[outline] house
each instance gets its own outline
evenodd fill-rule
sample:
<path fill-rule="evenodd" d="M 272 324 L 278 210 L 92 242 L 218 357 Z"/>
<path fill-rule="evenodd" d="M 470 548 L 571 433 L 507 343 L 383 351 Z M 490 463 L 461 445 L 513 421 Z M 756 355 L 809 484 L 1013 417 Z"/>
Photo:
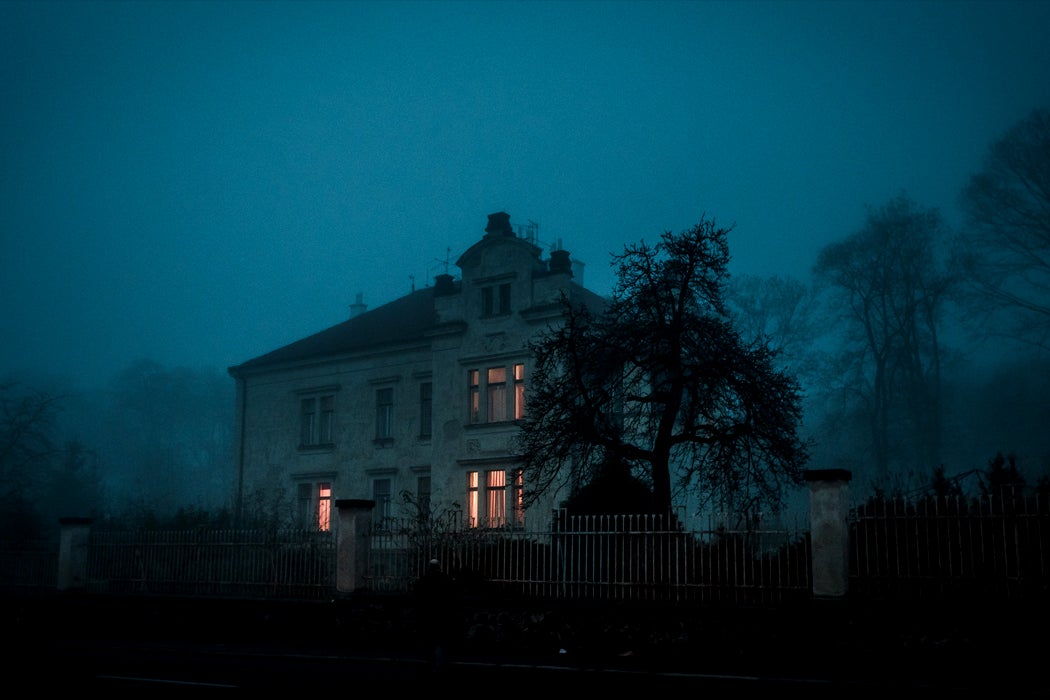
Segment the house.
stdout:
<path fill-rule="evenodd" d="M 521 417 L 525 416 L 530 367 L 528 340 L 560 321 L 562 293 L 575 303 L 600 304 L 603 298 L 582 287 L 580 269 L 565 250 L 553 249 L 546 260 L 530 232 L 518 236 L 504 211 L 489 215 L 484 235 L 459 257 L 460 280 L 447 273 L 435 276 L 434 284 L 367 311 L 358 296 L 349 320 L 228 369 L 236 384 L 238 511 L 260 507 L 288 509 L 299 524 L 327 529 L 335 524 L 330 507 L 338 499 L 366 499 L 375 501 L 373 522 L 381 525 L 386 518 L 457 512 L 470 528 L 543 523 L 564 494 L 551 494 L 524 512 L 524 480 L 515 446 Z"/>

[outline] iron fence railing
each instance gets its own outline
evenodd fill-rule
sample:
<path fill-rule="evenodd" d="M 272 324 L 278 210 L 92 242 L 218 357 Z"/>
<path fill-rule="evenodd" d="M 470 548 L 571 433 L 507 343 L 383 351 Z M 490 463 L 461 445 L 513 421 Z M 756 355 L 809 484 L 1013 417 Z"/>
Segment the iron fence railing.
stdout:
<path fill-rule="evenodd" d="M 398 594 L 410 592 L 431 558 L 437 558 L 471 591 L 530 598 L 693 601 L 777 601 L 811 592 L 810 536 L 806 527 L 763 525 L 760 519 L 740 528 L 724 525 L 734 521 L 712 516 L 703 528 L 684 529 L 678 520 L 636 515 L 574 516 L 559 512 L 546 529 L 463 527 L 457 521 L 429 522 L 387 520 L 369 533 L 364 583 L 369 591 Z M 1050 508 L 1045 498 L 996 496 L 975 498 L 878 499 L 853 508 L 849 515 L 848 592 L 852 598 L 878 600 L 950 597 L 1045 600 L 1050 593 Z M 336 533 L 305 530 L 194 530 L 180 531 L 90 531 L 85 588 L 97 592 L 306 599 L 324 599 L 336 596 Z M 50 542 L 0 543 L 0 591 L 21 592 L 55 589 L 59 544 Z"/>
<path fill-rule="evenodd" d="M 735 530 L 719 525 L 720 519 L 712 515 L 707 529 L 684 530 L 675 518 L 647 515 L 570 516 L 559 511 L 548 528 L 539 531 L 522 528 L 468 528 L 455 521 L 421 526 L 416 520 L 387 520 L 372 531 L 366 580 L 371 589 L 386 592 L 409 592 L 431 558 L 437 558 L 466 590 L 515 596 L 569 599 L 671 601 L 771 601 L 810 593 L 809 533 L 799 527 Z"/>
<path fill-rule="evenodd" d="M 308 530 L 219 530 L 198 529 L 187 531 L 133 531 L 91 532 L 88 559 L 88 590 L 100 592 L 262 597 L 311 598 L 330 597 L 335 586 L 336 549 L 333 533 Z"/>
<path fill-rule="evenodd" d="M 974 595 L 991 596 L 1002 599 L 1045 596 L 1050 587 L 1050 505 L 1045 497 L 1001 494 L 977 497 L 927 497 L 915 499 L 890 498 L 873 500 L 855 508 L 851 514 L 849 587 L 854 596 L 872 598 L 913 598 Z"/>
<path fill-rule="evenodd" d="M 58 560 L 59 549 L 56 539 L 24 542 L 0 543 L 0 590 L 19 592 L 43 591 L 55 588 L 57 582 Z"/>

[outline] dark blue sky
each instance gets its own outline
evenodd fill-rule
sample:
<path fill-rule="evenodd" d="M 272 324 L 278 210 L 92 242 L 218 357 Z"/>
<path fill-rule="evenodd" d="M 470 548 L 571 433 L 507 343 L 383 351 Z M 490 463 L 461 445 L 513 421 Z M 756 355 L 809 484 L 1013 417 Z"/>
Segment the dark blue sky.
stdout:
<path fill-rule="evenodd" d="M 736 228 L 730 239 L 734 273 L 806 277 L 820 247 L 859 228 L 867 205 L 880 205 L 902 189 L 924 207 L 938 207 L 955 226 L 957 194 L 991 142 L 1035 107 L 1050 105 L 1050 3 L 1046 2 L 647 2 L 133 2 L 0 2 L 0 338 L 0 373 L 30 370 L 95 384 L 142 356 L 173 366 L 225 368 L 341 321 L 358 292 L 372 308 L 425 284 L 482 235 L 488 213 L 507 210 L 515 223 L 538 222 L 541 242 L 562 245 L 585 264 L 585 283 L 602 294 L 612 290 L 609 255 L 624 245 L 690 227 L 704 215 Z"/>

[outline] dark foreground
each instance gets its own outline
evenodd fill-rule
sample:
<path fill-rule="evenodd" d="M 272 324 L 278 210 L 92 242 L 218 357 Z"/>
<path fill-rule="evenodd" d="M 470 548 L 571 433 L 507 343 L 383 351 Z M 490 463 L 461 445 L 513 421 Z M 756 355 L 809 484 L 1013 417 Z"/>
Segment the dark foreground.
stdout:
<path fill-rule="evenodd" d="M 860 606 L 849 601 L 811 601 L 778 608 L 659 606 L 586 603 L 547 605 L 468 600 L 450 610 L 446 662 L 436 670 L 430 661 L 431 647 L 411 599 L 361 596 L 323 602 L 235 600 L 53 593 L 44 595 L 8 595 L 3 598 L 5 627 L 15 688 L 25 681 L 39 688 L 208 690 L 249 689 L 277 690 L 350 689 L 379 682 L 388 688 L 417 685 L 477 688 L 488 680 L 519 690 L 585 686 L 591 690 L 682 689 L 724 692 L 791 689 L 822 697 L 861 691 L 885 693 L 978 692 L 1013 697 L 1050 695 L 1050 678 L 1043 663 L 1048 615 L 1044 607 L 938 602 Z"/>

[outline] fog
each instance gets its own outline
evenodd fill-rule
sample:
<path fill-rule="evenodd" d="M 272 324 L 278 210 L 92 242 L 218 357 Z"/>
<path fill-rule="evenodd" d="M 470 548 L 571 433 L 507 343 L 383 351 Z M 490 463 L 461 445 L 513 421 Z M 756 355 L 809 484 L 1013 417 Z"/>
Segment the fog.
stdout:
<path fill-rule="evenodd" d="M 506 210 L 516 224 L 535 222 L 545 247 L 561 243 L 584 267 L 584 284 L 604 295 L 613 289 L 610 255 L 633 243 L 690 227 L 705 215 L 733 228 L 730 243 L 734 276 L 787 276 L 809 285 L 821 250 L 863 228 L 868 211 L 903 192 L 921 207 L 937 210 L 951 231 L 965 226 L 958 196 L 994 141 L 1035 108 L 1050 106 L 1050 3 L 1038 2 L 778 2 L 100 2 L 6 2 L 0 5 L 0 233 L 0 375 L 38 385 L 112 394 L 134 368 L 219 378 L 215 394 L 233 401 L 224 369 L 340 322 L 359 293 L 370 309 L 429 283 L 482 235 L 488 213 Z M 988 347 L 997 353 L 988 372 L 952 389 L 953 425 L 962 426 L 950 473 L 981 467 L 998 450 L 1022 450 L 1039 469 L 1048 451 L 1040 432 L 1050 412 L 1031 380 L 991 400 L 1004 377 L 1026 377 L 1030 354 L 1001 343 L 977 345 L 963 323 L 953 331 L 952 357 L 964 367 Z M 975 436 L 974 420 L 1001 432 Z M 66 419 L 82 426 L 100 417 Z M 1000 411 L 976 410 L 1001 401 Z"/>

